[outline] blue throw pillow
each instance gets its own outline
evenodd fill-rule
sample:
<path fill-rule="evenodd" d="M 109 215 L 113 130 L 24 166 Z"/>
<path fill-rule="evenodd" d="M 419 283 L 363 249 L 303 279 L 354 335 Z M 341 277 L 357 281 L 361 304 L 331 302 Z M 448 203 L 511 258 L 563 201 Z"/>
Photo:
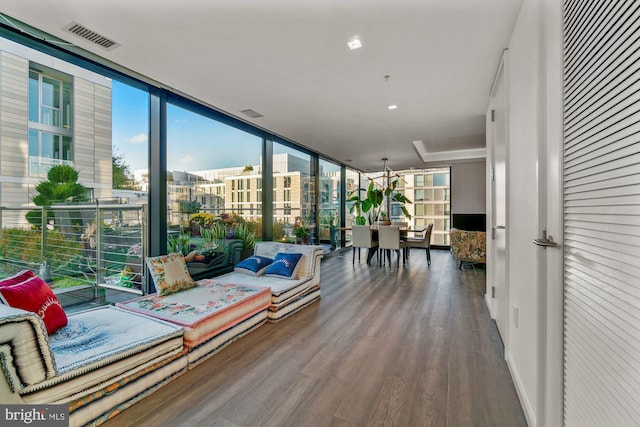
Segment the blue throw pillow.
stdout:
<path fill-rule="evenodd" d="M 293 279 L 296 279 L 296 273 L 300 264 L 299 260 L 303 257 L 301 253 L 278 253 L 274 259 L 272 264 L 268 266 L 265 272 L 265 276 Z"/>
<path fill-rule="evenodd" d="M 268 266 L 273 263 L 272 259 L 265 257 L 255 255 L 241 261 L 235 266 L 234 271 L 255 276 L 259 276 L 263 274 Z"/>

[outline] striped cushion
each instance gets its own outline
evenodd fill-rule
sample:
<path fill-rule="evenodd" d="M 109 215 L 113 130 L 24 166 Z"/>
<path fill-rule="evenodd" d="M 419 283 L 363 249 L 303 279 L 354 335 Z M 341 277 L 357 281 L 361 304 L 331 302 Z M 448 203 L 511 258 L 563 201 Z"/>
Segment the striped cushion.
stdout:
<path fill-rule="evenodd" d="M 40 317 L 34 313 L 0 304 L 0 367 L 7 378 L 12 392 L 16 392 L 28 386 L 39 383 L 56 376 L 56 365 L 49 347 L 48 336 L 45 326 Z"/>

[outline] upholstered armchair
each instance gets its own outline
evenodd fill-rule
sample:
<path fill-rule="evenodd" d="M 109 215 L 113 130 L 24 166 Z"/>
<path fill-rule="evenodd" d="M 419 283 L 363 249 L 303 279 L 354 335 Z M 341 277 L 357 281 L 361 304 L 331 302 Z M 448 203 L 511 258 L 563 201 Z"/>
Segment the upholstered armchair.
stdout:
<path fill-rule="evenodd" d="M 474 263 L 486 263 L 486 232 L 482 231 L 470 231 L 455 229 L 456 228 L 450 230 L 451 252 L 458 262 L 459 260 L 459 268 L 462 267 L 463 262 Z"/>

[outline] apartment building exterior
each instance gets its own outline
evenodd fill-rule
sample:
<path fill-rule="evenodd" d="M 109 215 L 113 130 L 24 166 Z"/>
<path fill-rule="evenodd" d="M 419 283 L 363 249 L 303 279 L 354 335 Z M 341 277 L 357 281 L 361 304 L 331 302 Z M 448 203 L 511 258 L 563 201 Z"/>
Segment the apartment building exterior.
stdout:
<path fill-rule="evenodd" d="M 110 198 L 112 193 L 111 80 L 102 76 L 5 39 L 0 39 L 0 206 L 25 207 L 32 205 L 31 200 L 36 193 L 34 187 L 41 181 L 49 167 L 59 164 L 72 165 L 79 173 L 79 182 L 89 189 L 88 198 Z"/>

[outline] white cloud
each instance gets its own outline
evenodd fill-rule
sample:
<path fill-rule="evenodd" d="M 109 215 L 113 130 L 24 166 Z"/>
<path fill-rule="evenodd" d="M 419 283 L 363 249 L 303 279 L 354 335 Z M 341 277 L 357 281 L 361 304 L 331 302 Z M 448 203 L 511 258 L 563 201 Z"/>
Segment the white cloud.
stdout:
<path fill-rule="evenodd" d="M 189 155 L 187 155 L 185 156 L 179 160 L 182 163 L 189 163 L 194 161 L 194 158 Z"/>
<path fill-rule="evenodd" d="M 148 139 L 146 134 L 142 133 L 143 134 L 139 134 L 128 139 L 128 142 L 135 144 L 142 143 L 146 143 Z"/>

